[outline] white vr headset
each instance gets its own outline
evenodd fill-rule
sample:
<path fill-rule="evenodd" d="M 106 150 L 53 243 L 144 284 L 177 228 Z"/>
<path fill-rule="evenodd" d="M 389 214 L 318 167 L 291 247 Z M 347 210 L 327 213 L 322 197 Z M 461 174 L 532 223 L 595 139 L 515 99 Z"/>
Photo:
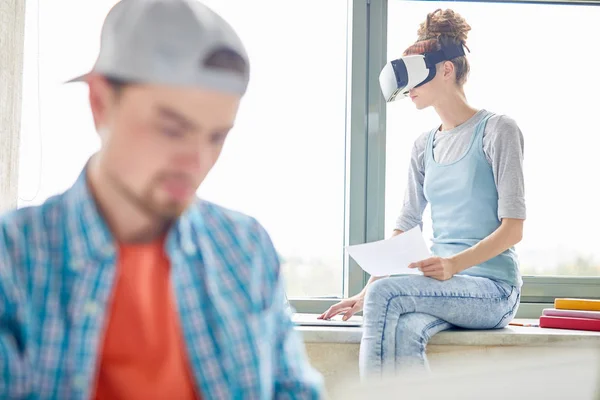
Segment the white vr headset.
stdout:
<path fill-rule="evenodd" d="M 382 70 L 379 77 L 379 81 L 382 92 L 386 102 L 390 102 L 407 97 L 411 89 L 421 86 L 430 81 L 435 77 L 437 64 L 444 61 L 449 61 L 455 58 L 465 55 L 463 45 L 455 44 L 444 44 L 440 50 L 422 54 L 405 56 L 387 63 Z"/>

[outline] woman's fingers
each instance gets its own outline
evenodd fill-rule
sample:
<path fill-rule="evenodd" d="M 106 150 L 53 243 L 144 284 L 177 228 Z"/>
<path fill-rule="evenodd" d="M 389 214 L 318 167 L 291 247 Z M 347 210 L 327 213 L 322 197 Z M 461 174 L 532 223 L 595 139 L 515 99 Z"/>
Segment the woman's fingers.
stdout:
<path fill-rule="evenodd" d="M 437 257 L 432 257 L 425 260 L 421 261 L 421 268 L 439 264 L 439 258 Z"/>
<path fill-rule="evenodd" d="M 416 262 L 409 264 L 408 268 L 417 268 L 421 270 L 426 267 L 434 265 L 439 264 L 439 258 L 437 257 L 430 257 L 430 258 L 422 260 L 418 262 Z"/>
<path fill-rule="evenodd" d="M 442 270 L 441 265 L 433 265 L 435 266 L 430 266 L 419 269 L 424 273 L 430 273 Z"/>
<path fill-rule="evenodd" d="M 353 316 L 355 312 L 354 313 L 353 309 L 351 309 L 347 311 L 342 318 L 343 321 L 347 321 L 348 320 Z"/>
<path fill-rule="evenodd" d="M 350 311 L 350 307 L 343 307 L 345 308 L 341 308 L 329 311 L 326 313 L 323 319 L 327 320 L 332 318 L 339 314 L 347 312 L 349 309 Z"/>
<path fill-rule="evenodd" d="M 425 276 L 442 281 L 450 279 L 453 275 L 449 275 L 444 272 L 443 267 L 442 269 L 427 271 L 429 272 L 424 272 L 424 276 Z"/>
<path fill-rule="evenodd" d="M 438 279 L 443 276 L 443 268 L 442 268 L 438 266 L 434 266 L 432 267 L 428 267 L 421 270 L 422 271 L 424 276 L 433 278 Z"/>
<path fill-rule="evenodd" d="M 346 311 L 351 308 L 352 304 L 348 304 L 347 300 L 336 304 L 332 306 L 324 313 L 318 318 L 321 319 L 329 319 L 336 315 L 337 315 L 342 312 Z"/>
<path fill-rule="evenodd" d="M 346 321 L 351 318 L 354 314 L 362 310 L 362 303 L 360 302 L 356 302 L 354 306 L 347 311 L 345 313 L 342 319 L 345 321 Z"/>
<path fill-rule="evenodd" d="M 443 275 L 438 272 L 431 272 L 433 273 L 424 274 L 424 276 L 435 279 L 440 280 L 442 280 L 439 278 Z"/>

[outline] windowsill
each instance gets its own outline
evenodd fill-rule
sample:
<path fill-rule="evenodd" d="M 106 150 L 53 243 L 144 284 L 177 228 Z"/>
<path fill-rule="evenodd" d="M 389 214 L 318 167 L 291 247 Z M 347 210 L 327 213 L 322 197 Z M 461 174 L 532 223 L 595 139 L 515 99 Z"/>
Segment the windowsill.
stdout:
<path fill-rule="evenodd" d="M 558 345 L 562 343 L 570 343 L 600 345 L 600 332 L 551 329 L 535 327 L 509 326 L 503 329 L 491 330 L 449 330 L 436 334 L 428 343 L 432 345 L 477 346 L 536 346 L 548 344 Z M 362 327 L 312 326 L 299 326 L 295 328 L 301 333 L 305 343 L 336 343 L 359 344 L 362 334 Z M 534 319 L 517 319 L 513 322 L 535 324 L 539 321 Z"/>

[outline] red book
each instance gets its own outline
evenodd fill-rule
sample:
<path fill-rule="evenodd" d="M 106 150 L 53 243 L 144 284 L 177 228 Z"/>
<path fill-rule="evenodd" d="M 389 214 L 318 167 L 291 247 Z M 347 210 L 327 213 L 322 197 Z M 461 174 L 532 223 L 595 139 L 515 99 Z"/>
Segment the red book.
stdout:
<path fill-rule="evenodd" d="M 540 328 L 568 329 L 575 330 L 600 331 L 600 320 L 596 319 L 581 318 L 567 317 L 545 316 L 541 316 L 539 322 Z"/>

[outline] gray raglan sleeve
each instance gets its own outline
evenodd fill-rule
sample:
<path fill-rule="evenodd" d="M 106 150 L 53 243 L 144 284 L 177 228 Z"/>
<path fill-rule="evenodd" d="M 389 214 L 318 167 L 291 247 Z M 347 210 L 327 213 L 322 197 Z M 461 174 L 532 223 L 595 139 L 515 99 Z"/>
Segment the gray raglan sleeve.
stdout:
<path fill-rule="evenodd" d="M 427 205 L 427 201 L 424 194 L 423 188 L 425 172 L 424 169 L 424 157 L 427 140 L 427 134 L 422 134 L 414 143 L 411 155 L 408 174 L 407 186 L 405 190 L 404 202 L 401 213 L 396 222 L 395 229 L 406 231 L 413 228 L 418 225 L 422 228 L 422 219 L 423 213 Z"/>
<path fill-rule="evenodd" d="M 489 132 L 484 136 L 484 152 L 492 167 L 499 198 L 498 203 L 498 217 L 501 221 L 503 218 L 526 219 L 526 214 L 524 175 L 523 171 L 524 149 L 524 140 L 522 132 L 514 120 L 506 116 L 501 116 L 489 120 L 488 125 Z"/>

